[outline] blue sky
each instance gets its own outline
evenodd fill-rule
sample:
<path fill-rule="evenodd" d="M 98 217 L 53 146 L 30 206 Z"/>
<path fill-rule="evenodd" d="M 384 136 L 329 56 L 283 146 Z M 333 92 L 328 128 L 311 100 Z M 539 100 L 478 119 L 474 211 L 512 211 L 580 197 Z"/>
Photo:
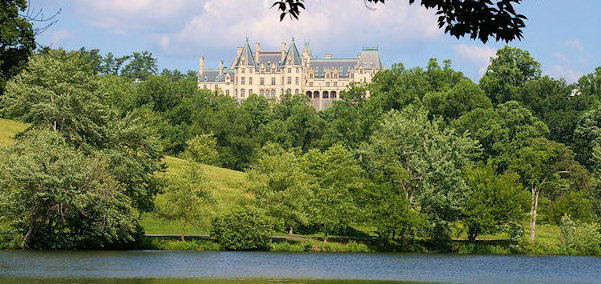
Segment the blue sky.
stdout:
<path fill-rule="evenodd" d="M 136 51 L 148 50 L 158 59 L 159 69 L 197 70 L 198 56 L 205 56 L 205 67 L 216 67 L 219 59 L 231 64 L 235 53 L 235 47 L 241 45 L 247 36 L 253 47 L 255 42 L 260 42 L 262 51 L 279 51 L 281 42 L 288 42 L 293 35 L 300 50 L 307 40 L 315 57 L 330 53 L 335 57 L 350 57 L 359 52 L 362 46 L 378 46 L 384 65 L 401 62 L 407 67 L 425 66 L 429 58 L 452 59 L 454 69 L 461 71 L 473 80 L 479 80 L 491 57 L 506 43 L 491 41 L 485 45 L 477 41 L 450 37 L 437 28 L 436 18 L 432 12 L 417 5 L 408 5 L 409 0 L 387 0 L 385 5 L 378 5 L 371 9 L 366 8 L 363 0 L 306 0 L 307 9 L 298 21 L 289 19 L 279 22 L 278 11 L 269 8 L 274 0 L 31 0 L 32 9 L 42 9 L 46 15 L 62 9 L 56 23 L 37 38 L 39 44 L 69 49 L 98 48 L 104 54 L 110 51 L 117 55 L 124 55 Z M 601 17 L 597 16 L 601 9 L 601 0 L 525 0 L 516 10 L 528 17 L 523 39 L 508 44 L 527 50 L 542 66 L 543 74 L 573 82 L 583 75 L 593 72 L 595 67 L 601 66 Z"/>

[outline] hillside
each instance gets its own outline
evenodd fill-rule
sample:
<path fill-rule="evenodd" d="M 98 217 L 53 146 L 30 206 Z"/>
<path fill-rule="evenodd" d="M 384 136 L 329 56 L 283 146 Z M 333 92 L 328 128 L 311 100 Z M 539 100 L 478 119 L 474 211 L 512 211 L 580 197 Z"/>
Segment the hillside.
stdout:
<path fill-rule="evenodd" d="M 0 118 L 0 146 L 5 146 L 10 144 L 14 140 L 14 136 L 19 133 L 25 130 L 28 126 L 28 124 L 7 119 Z"/>
<path fill-rule="evenodd" d="M 217 213 L 223 212 L 233 205 L 238 199 L 248 195 L 244 193 L 243 184 L 246 174 L 243 172 L 207 165 L 202 165 L 204 172 L 210 180 L 214 187 L 215 192 L 220 202 L 217 208 Z M 157 220 L 149 214 L 144 214 L 140 223 L 145 229 L 147 233 L 163 233 L 165 234 L 178 233 L 182 230 L 177 223 L 167 223 Z M 12 120 L 0 118 L 0 146 L 6 146 L 13 142 L 15 135 L 25 130 L 29 124 L 19 122 Z M 163 159 L 167 166 L 166 175 L 176 174 L 184 169 L 184 160 L 175 157 L 167 156 Z M 191 234 L 198 233 L 207 233 L 196 230 L 188 230 Z M 157 198 L 161 198 L 160 194 Z"/>

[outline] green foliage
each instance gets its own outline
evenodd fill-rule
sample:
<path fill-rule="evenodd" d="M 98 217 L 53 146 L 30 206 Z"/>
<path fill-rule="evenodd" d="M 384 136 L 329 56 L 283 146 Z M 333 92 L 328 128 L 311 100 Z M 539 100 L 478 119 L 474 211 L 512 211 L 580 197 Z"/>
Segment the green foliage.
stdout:
<path fill-rule="evenodd" d="M 307 173 L 314 178 L 315 182 L 313 189 L 313 197 L 310 207 L 312 223 L 318 224 L 324 236 L 324 241 L 327 241 L 327 237 L 330 232 L 337 229 L 345 231 L 355 219 L 358 213 L 355 197 L 363 185 L 362 174 L 362 170 L 350 152 L 340 145 L 336 145 L 323 152 L 316 150 L 311 150 L 303 156 L 302 169 Z"/>
<path fill-rule="evenodd" d="M 587 192 L 583 191 L 577 191 L 569 191 L 556 198 L 543 212 L 545 219 L 554 224 L 559 225 L 561 221 L 562 216 L 569 215 L 573 220 L 581 222 L 592 222 L 594 216 L 592 203 L 589 196 L 587 196 Z"/>
<path fill-rule="evenodd" d="M 428 110 L 430 114 L 442 117 L 446 119 L 455 119 L 465 113 L 478 108 L 492 108 L 492 104 L 489 99 L 479 87 L 468 79 L 462 79 L 453 87 L 445 91 L 427 93 L 423 98 L 424 107 Z"/>
<path fill-rule="evenodd" d="M 214 137 L 213 133 L 206 134 L 198 135 L 191 139 L 186 142 L 186 150 L 182 154 L 182 158 L 191 161 L 204 164 L 213 165 L 217 164 L 218 153 L 216 149 L 217 141 Z"/>
<path fill-rule="evenodd" d="M 368 172 L 379 171 L 381 176 L 386 176 L 394 186 L 400 188 L 403 195 L 411 208 L 428 215 L 432 221 L 455 221 L 461 215 L 469 190 L 462 178 L 460 169 L 470 164 L 478 149 L 476 142 L 467 136 L 458 135 L 451 130 L 443 129 L 439 120 L 430 121 L 425 110 L 413 107 L 409 107 L 401 111 L 393 111 L 383 117 L 380 128 L 376 130 L 370 139 L 370 143 L 364 147 L 364 157 L 367 162 L 365 167 Z"/>
<path fill-rule="evenodd" d="M 561 240 L 561 248 L 567 253 L 592 254 L 596 254 L 601 253 L 601 227 L 596 223 L 589 223 L 581 222 L 577 223 L 572 220 L 569 215 L 565 215 L 561 218 L 559 239 Z"/>
<path fill-rule="evenodd" d="M 583 114 L 580 118 L 574 131 L 574 147 L 578 161 L 591 170 L 595 170 L 601 167 L 597 160 L 593 156 L 595 147 L 601 146 L 601 104 L 600 106 L 596 106 Z"/>
<path fill-rule="evenodd" d="M 64 140 L 56 132 L 34 132 L 22 138 L 15 144 L 7 148 L 0 157 L 0 199 L 2 203 L 0 216 L 12 226 L 18 233 L 17 237 L 22 238 L 22 247 L 44 249 L 95 248 L 118 248 L 135 241 L 137 213 L 120 184 L 115 181 L 107 167 L 106 160 L 84 156 L 81 152 L 67 145 Z"/>
<path fill-rule="evenodd" d="M 289 151 L 285 151 L 276 144 L 268 144 L 262 149 L 263 154 L 256 164 L 248 171 L 248 191 L 252 193 L 255 197 L 257 206 L 265 210 L 267 215 L 274 219 L 278 229 L 288 229 L 291 235 L 294 228 L 300 225 L 307 225 L 309 222 L 309 203 L 313 197 L 314 179 L 301 169 L 298 159 L 294 153 Z"/>
<path fill-rule="evenodd" d="M 107 105 L 103 104 L 105 94 L 101 93 L 99 83 L 90 70 L 85 67 L 85 62 L 78 56 L 72 56 L 76 53 L 65 53 L 61 50 L 55 51 L 51 50 L 48 55 L 34 55 L 30 60 L 27 70 L 21 73 L 8 83 L 5 95 L 1 99 L 4 113 L 7 117 L 16 118 L 24 122 L 32 123 L 33 127 L 60 131 L 68 142 L 79 147 L 98 146 L 106 135 L 104 126 L 109 122 L 114 113 Z"/>
<path fill-rule="evenodd" d="M 121 71 L 121 75 L 131 79 L 137 79 L 144 80 L 151 75 L 155 75 L 158 69 L 157 66 L 157 59 L 152 57 L 152 53 L 145 51 L 141 53 L 137 52 L 133 52 L 131 60 L 125 65 Z"/>
<path fill-rule="evenodd" d="M 28 58 L 35 47 L 34 33 L 32 25 L 22 13 L 28 10 L 28 1 L 24 0 L 5 0 L 0 7 L 0 40 L 0 96 L 4 91 L 6 82 L 11 78 L 19 73 L 27 64 Z"/>
<path fill-rule="evenodd" d="M 212 185 L 204 174 L 202 168 L 198 164 L 189 162 L 183 174 L 171 176 L 169 180 L 169 184 L 164 195 L 162 202 L 157 203 L 155 210 L 158 217 L 163 220 L 180 222 L 182 224 L 181 233 L 181 239 L 184 240 L 185 231 L 187 226 L 193 226 L 199 228 L 207 228 L 214 215 L 214 208 L 217 201 L 212 189 Z"/>
<path fill-rule="evenodd" d="M 221 247 L 227 250 L 263 250 L 268 248 L 271 228 L 272 228 L 271 221 L 267 216 L 264 211 L 255 207 L 247 206 L 239 206 L 232 209 L 224 215 L 216 218 L 213 222 L 213 234 Z"/>
<path fill-rule="evenodd" d="M 514 173 L 508 173 L 498 176 L 494 168 L 490 163 L 485 165 L 481 163 L 478 166 L 464 170 L 463 174 L 466 182 L 472 191 L 466 203 L 463 217 L 461 221 L 467 229 L 468 239 L 473 242 L 479 234 L 486 234 L 497 233 L 505 230 L 513 224 L 518 224 L 522 222 L 529 204 L 529 197 L 528 193 L 524 191 L 519 182 L 519 176 Z"/>
<path fill-rule="evenodd" d="M 515 100 L 519 87 L 529 80 L 538 79 L 541 73 L 540 64 L 533 59 L 527 51 L 506 46 L 496 51 L 496 57 L 492 58 L 487 70 L 480 80 L 480 86 L 495 105 L 504 103 L 511 100 Z"/>

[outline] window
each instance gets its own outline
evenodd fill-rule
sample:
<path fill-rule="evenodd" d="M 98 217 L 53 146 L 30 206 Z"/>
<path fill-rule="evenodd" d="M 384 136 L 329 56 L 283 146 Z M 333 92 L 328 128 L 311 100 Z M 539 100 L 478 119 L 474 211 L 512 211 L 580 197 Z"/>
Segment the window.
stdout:
<path fill-rule="evenodd" d="M 299 94 L 299 89 L 295 89 L 294 95 L 295 94 Z"/>
<path fill-rule="evenodd" d="M 298 86 L 299 82 L 299 77 L 296 77 L 295 80 L 295 84 L 297 84 Z"/>
<path fill-rule="evenodd" d="M 252 74 L 253 72 L 253 68 L 249 68 L 249 73 Z"/>
<path fill-rule="evenodd" d="M 292 82 L 291 78 L 292 79 L 291 77 L 287 77 L 287 84 L 291 84 Z"/>
<path fill-rule="evenodd" d="M 339 82 L 333 82 L 333 86 L 336 87 L 337 87 L 338 83 Z"/>
<path fill-rule="evenodd" d="M 285 84 L 284 83 L 284 77 L 281 77 L 281 85 Z"/>
<path fill-rule="evenodd" d="M 299 73 L 300 68 L 297 67 L 296 69 L 296 73 Z"/>
<path fill-rule="evenodd" d="M 235 97 L 238 97 L 238 89 L 235 89 Z"/>
<path fill-rule="evenodd" d="M 309 86 L 312 87 L 313 87 L 313 82 L 309 82 Z"/>
<path fill-rule="evenodd" d="M 245 68 L 241 68 L 241 71 L 244 75 L 245 72 Z"/>
<path fill-rule="evenodd" d="M 271 92 L 271 97 L 275 97 L 275 89 L 272 89 Z"/>
<path fill-rule="evenodd" d="M 250 88 L 248 93 L 250 97 L 251 94 L 253 94 L 253 90 L 251 89 Z"/>
<path fill-rule="evenodd" d="M 241 85 L 245 85 L 245 77 L 241 77 Z"/>
<path fill-rule="evenodd" d="M 271 85 L 275 85 L 276 83 L 276 79 L 277 78 L 273 77 L 271 79 Z"/>
<path fill-rule="evenodd" d="M 226 95 L 230 95 L 230 94 L 229 90 L 226 90 Z"/>
<path fill-rule="evenodd" d="M 260 85 L 264 85 L 264 82 L 265 80 L 262 76 L 260 79 Z"/>
<path fill-rule="evenodd" d="M 235 83 L 237 86 L 238 82 L 238 77 L 235 77 Z"/>
<path fill-rule="evenodd" d="M 244 97 L 245 97 L 245 89 L 241 89 L 240 93 L 241 95 L 239 96 Z"/>
<path fill-rule="evenodd" d="M 287 71 L 289 73 L 291 73 L 291 68 L 288 68 Z"/>
<path fill-rule="evenodd" d="M 331 86 L 330 85 L 330 82 L 326 82 L 325 85 L 327 87 Z"/>
<path fill-rule="evenodd" d="M 203 89 L 207 89 L 207 85 L 205 85 L 207 84 L 203 85 Z"/>
<path fill-rule="evenodd" d="M 252 79 L 254 78 L 250 77 L 249 78 L 249 85 L 252 85 Z"/>

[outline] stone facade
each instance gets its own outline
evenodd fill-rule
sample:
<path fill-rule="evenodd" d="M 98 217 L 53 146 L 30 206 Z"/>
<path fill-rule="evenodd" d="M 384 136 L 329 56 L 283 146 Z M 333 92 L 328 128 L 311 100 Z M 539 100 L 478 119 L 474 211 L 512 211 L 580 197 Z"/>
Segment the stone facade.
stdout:
<path fill-rule="evenodd" d="M 293 39 L 290 45 L 286 50 L 286 44 L 282 42 L 280 51 L 272 51 L 266 52 L 260 51 L 259 42 L 255 46 L 254 52 L 250 47 L 247 39 L 243 47 L 237 47 L 235 58 L 230 66 L 224 66 L 220 60 L 218 69 L 204 69 L 204 57 L 200 57 L 198 84 L 199 88 L 222 92 L 233 97 L 238 101 L 242 101 L 252 93 L 258 94 L 265 97 L 278 100 L 280 96 L 288 92 L 292 94 L 305 94 L 311 98 L 310 103 L 318 109 L 322 109 L 330 105 L 332 101 L 340 98 L 340 92 L 346 89 L 350 83 L 368 83 L 376 72 L 386 67 L 381 63 L 378 48 L 364 48 L 356 57 L 346 58 L 333 58 L 330 54 L 326 54 L 323 58 L 313 57 L 307 42 L 300 54 Z"/>

